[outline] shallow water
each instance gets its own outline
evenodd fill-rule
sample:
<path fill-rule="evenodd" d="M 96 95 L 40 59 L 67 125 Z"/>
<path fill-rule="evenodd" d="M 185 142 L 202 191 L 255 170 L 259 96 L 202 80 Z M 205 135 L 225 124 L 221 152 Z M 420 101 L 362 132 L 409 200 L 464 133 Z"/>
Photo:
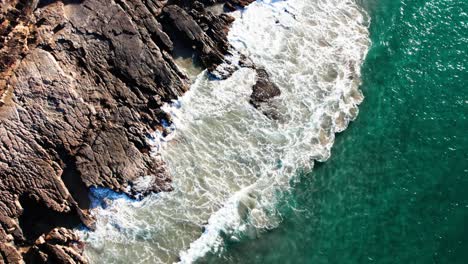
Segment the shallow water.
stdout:
<path fill-rule="evenodd" d="M 98 219 L 96 232 L 81 232 L 87 244 L 86 254 L 93 263 L 168 263 L 178 261 L 189 263 L 202 260 L 208 254 L 222 255 L 229 243 L 256 238 L 263 232 L 277 227 L 284 218 L 277 207 L 289 196 L 299 170 L 312 170 L 314 160 L 327 161 L 337 132 L 343 131 L 358 114 L 357 105 L 364 99 L 360 90 L 360 68 L 370 43 L 367 29 L 369 22 L 366 13 L 352 1 L 338 0 L 290 0 L 286 1 L 258 1 L 242 12 L 234 13 L 237 17 L 229 36 L 230 41 L 237 50 L 249 56 L 257 65 L 265 67 L 282 91 L 282 95 L 273 101 L 280 120 L 271 120 L 250 105 L 249 100 L 256 73 L 250 69 L 241 69 L 225 80 L 213 80 L 202 72 L 196 79 L 189 92 L 172 105 L 168 105 L 165 109 L 172 117 L 174 133 L 170 135 L 171 140 L 154 141 L 155 149 L 167 163 L 174 178 L 174 191 L 151 196 L 139 201 L 131 201 L 122 197 L 114 197 L 105 208 L 97 207 L 94 211 Z M 95 195 L 109 195 L 102 190 L 95 190 Z"/>

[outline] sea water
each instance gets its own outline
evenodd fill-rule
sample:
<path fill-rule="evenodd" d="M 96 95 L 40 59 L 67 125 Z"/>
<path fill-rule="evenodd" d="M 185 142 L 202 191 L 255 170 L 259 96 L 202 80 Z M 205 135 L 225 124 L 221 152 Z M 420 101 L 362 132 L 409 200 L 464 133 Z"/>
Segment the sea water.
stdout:
<path fill-rule="evenodd" d="M 365 11 L 353 0 L 302 0 L 268 1 L 256 1 L 244 10 L 233 13 L 236 18 L 229 35 L 229 40 L 235 50 L 233 54 L 241 53 L 249 57 L 257 66 L 265 68 L 281 90 L 281 95 L 272 102 L 279 119 L 271 119 L 253 107 L 249 101 L 256 78 L 255 70 L 242 67 L 226 80 L 217 80 L 205 72 L 199 74 L 188 92 L 177 101 L 163 108 L 171 117 L 173 132 L 169 137 L 154 141 L 154 152 L 165 160 L 174 180 L 172 192 L 155 194 L 138 201 L 133 201 L 121 195 L 111 194 L 105 190 L 94 190 L 94 197 L 101 202 L 92 212 L 97 218 L 97 228 L 94 232 L 80 231 L 86 245 L 86 256 L 94 263 L 191 263 L 204 260 L 208 255 L 222 256 L 228 244 L 259 237 L 266 231 L 275 229 L 284 219 L 278 207 L 290 195 L 299 171 L 311 171 L 315 161 L 327 161 L 337 133 L 345 130 L 350 122 L 356 118 L 363 96 L 359 88 L 361 67 L 370 44 L 368 29 L 370 21 Z"/>
<path fill-rule="evenodd" d="M 461 264 L 468 263 L 468 88 L 468 0 L 361 0 L 362 6 L 371 17 L 370 32 L 372 43 L 362 69 L 362 90 L 366 98 L 359 108 L 359 116 L 345 131 L 337 136 L 330 159 L 310 172 L 300 173 L 290 192 L 277 207 L 284 219 L 279 227 L 262 233 L 257 238 L 227 243 L 224 254 L 210 256 L 208 263 L 312 263 L 316 264 L 329 263 L 438 263 Z"/>

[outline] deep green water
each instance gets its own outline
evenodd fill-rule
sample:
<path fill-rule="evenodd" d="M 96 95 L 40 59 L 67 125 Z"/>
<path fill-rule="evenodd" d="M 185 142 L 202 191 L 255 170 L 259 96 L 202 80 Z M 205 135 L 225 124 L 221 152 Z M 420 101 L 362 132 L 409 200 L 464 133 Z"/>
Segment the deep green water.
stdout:
<path fill-rule="evenodd" d="M 373 43 L 363 68 L 363 91 L 366 97 L 357 120 L 343 133 L 339 135 L 330 160 L 316 167 L 312 173 L 301 175 L 292 193 L 280 208 L 284 216 L 283 224 L 276 229 L 261 234 L 259 238 L 229 245 L 226 254 L 213 262 L 250 263 L 468 263 L 468 55 L 468 0 L 369 0 L 362 3 L 372 17 L 370 30 Z"/>

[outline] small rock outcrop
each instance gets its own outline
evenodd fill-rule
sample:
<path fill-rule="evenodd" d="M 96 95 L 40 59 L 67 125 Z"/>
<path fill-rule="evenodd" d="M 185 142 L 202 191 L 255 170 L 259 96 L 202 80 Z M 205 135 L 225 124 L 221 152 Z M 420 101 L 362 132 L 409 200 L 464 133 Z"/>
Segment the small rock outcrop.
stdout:
<path fill-rule="evenodd" d="M 239 7 L 244 7 L 255 1 L 256 0 L 230 0 L 226 1 L 225 7 L 229 10 L 233 11 L 234 10 Z"/>
<path fill-rule="evenodd" d="M 250 101 L 253 106 L 261 111 L 269 117 L 274 119 L 278 119 L 278 115 L 274 106 L 272 103 L 272 99 L 276 97 L 281 95 L 281 91 L 279 87 L 275 83 L 271 81 L 270 77 L 266 70 L 261 68 L 256 68 L 257 78 L 256 82 L 253 87 L 253 92 L 252 92 Z"/>

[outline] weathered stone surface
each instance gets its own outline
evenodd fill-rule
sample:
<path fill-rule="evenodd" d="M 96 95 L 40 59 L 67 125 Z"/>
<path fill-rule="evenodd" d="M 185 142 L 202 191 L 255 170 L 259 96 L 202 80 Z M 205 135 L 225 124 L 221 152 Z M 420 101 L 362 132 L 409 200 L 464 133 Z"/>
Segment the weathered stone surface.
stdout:
<path fill-rule="evenodd" d="M 12 93 L 12 88 L 7 85 L 7 80 L 9 79 L 19 63 L 20 59 L 28 52 L 28 38 L 30 37 L 31 25 L 30 16 L 32 12 L 36 7 L 38 3 L 38 0 L 32 1 L 24 0 L 20 1 L 6 0 L 0 0 L 0 106 L 4 105 L 9 99 Z"/>
<path fill-rule="evenodd" d="M 15 264 L 18 263 L 22 263 L 22 257 L 13 245 L 6 243 L 0 243 L 0 256 L 1 256 L 0 260 L 0 264 L 9 263 Z"/>
<path fill-rule="evenodd" d="M 37 239 L 35 243 L 27 252 L 24 258 L 26 262 L 31 263 L 43 264 L 50 263 L 59 263 L 82 264 L 87 264 L 88 262 L 82 255 L 84 247 L 84 244 L 80 241 L 78 236 L 69 229 L 61 228 L 56 228 L 46 235 L 43 235 Z"/>
<path fill-rule="evenodd" d="M 224 62 L 224 58 L 229 52 L 230 45 L 227 41 L 228 27 L 234 20 L 234 18 L 226 14 L 215 15 L 210 12 L 206 12 L 204 5 L 199 2 L 193 2 L 193 8 L 182 8 L 188 4 L 174 5 L 170 5 L 164 8 L 161 18 L 164 23 L 165 27 L 172 37 L 182 43 L 188 48 L 192 48 L 201 61 L 204 67 L 210 71 L 214 71 L 218 65 Z"/>
<path fill-rule="evenodd" d="M 206 68 L 213 70 L 220 64 L 230 48 L 227 39 L 228 27 L 234 19 L 226 14 L 216 14 L 206 11 L 206 6 L 227 1 L 210 1 L 110 0 L 105 2 L 97 0 L 68 0 L 56 1 L 0 0 L 0 229 L 0 263 L 20 263 L 23 257 L 28 261 L 34 260 L 39 263 L 84 263 L 77 248 L 78 240 L 68 229 L 53 229 L 57 227 L 71 228 L 82 223 L 92 228 L 93 220 L 88 213 L 88 191 L 90 187 L 105 187 L 131 195 L 171 190 L 170 179 L 161 160 L 151 156 L 147 136 L 160 127 L 166 116 L 160 109 L 161 105 L 183 94 L 189 88 L 189 79 L 176 65 L 173 58 L 177 46 L 186 46 L 198 56 Z M 137 180 L 144 176 L 152 178 L 151 183 L 143 189 Z M 251 1 L 228 1 L 228 5 L 242 6 Z"/>

